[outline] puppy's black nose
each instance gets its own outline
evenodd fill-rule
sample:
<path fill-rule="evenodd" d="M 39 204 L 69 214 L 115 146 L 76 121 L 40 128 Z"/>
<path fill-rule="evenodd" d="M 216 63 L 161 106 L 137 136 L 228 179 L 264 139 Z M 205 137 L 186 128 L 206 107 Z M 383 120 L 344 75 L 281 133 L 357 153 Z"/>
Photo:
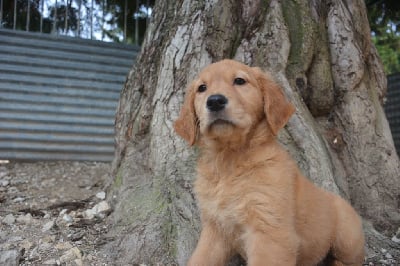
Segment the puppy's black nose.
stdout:
<path fill-rule="evenodd" d="M 221 110 L 225 108 L 226 104 L 228 103 L 228 99 L 223 95 L 219 94 L 215 94 L 208 97 L 207 102 L 207 107 L 210 111 L 215 112 L 221 111 Z"/>

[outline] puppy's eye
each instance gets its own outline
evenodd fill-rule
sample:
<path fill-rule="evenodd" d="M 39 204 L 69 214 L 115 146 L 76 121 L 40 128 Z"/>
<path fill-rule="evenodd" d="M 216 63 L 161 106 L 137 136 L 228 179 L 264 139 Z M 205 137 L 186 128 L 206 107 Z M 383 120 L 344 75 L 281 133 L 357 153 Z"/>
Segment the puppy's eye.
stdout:
<path fill-rule="evenodd" d="M 242 78 L 235 78 L 234 80 L 234 84 L 237 85 L 244 85 L 246 82 L 247 81 Z"/>
<path fill-rule="evenodd" d="M 202 92 L 206 91 L 207 90 L 207 86 L 204 84 L 203 84 L 199 86 L 197 90 L 197 91 L 201 93 Z"/>

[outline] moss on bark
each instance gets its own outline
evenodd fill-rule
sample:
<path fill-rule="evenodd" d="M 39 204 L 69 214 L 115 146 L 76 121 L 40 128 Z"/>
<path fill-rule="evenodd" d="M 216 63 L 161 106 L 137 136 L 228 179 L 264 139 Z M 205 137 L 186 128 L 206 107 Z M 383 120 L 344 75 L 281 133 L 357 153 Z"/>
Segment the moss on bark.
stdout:
<path fill-rule="evenodd" d="M 286 0 L 282 2 L 282 9 L 284 18 L 289 31 L 289 36 L 291 45 L 287 69 L 288 78 L 293 81 L 300 75 L 304 75 L 311 63 L 314 51 L 314 41 L 316 29 L 316 23 L 313 21 L 309 4 L 309 1 L 301 0 L 293 1 L 295 0 Z"/>

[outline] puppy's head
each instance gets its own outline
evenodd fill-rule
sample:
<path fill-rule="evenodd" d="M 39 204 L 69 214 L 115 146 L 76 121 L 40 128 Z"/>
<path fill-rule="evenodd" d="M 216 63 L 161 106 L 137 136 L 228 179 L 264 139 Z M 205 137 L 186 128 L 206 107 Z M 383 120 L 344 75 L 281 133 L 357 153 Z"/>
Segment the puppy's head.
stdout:
<path fill-rule="evenodd" d="M 179 117 L 174 125 L 176 132 L 191 145 L 195 144 L 200 136 L 206 138 L 227 140 L 239 135 L 244 136 L 259 122 L 265 119 L 272 134 L 276 135 L 281 128 L 285 125 L 294 111 L 294 107 L 286 100 L 282 92 L 278 86 L 269 75 L 265 73 L 258 68 L 252 68 L 238 62 L 231 60 L 225 60 L 212 64 L 202 70 L 198 76 L 190 85 Z"/>

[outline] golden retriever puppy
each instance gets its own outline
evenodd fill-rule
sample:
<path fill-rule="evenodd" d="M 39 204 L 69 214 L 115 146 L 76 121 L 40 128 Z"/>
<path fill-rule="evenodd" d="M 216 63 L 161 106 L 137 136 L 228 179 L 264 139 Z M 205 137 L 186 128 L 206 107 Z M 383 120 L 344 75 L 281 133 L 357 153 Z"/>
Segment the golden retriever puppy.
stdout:
<path fill-rule="evenodd" d="M 264 73 L 258 68 L 252 68 L 232 60 L 224 60 L 207 66 L 191 84 L 179 117 L 174 125 L 176 132 L 191 145 L 197 145 L 201 150 L 198 162 L 198 174 L 195 184 L 195 191 L 201 213 L 202 230 L 198 244 L 187 265 L 225 265 L 232 256 L 238 253 L 252 266 L 259 265 L 278 266 L 299 265 L 310 266 L 318 264 L 329 254 L 331 265 L 362 265 L 364 257 L 364 239 L 360 217 L 346 201 L 335 195 L 317 187 L 302 175 L 295 162 L 275 138 L 278 132 L 287 122 L 295 109 L 285 98 L 280 89 L 268 74 Z"/>

